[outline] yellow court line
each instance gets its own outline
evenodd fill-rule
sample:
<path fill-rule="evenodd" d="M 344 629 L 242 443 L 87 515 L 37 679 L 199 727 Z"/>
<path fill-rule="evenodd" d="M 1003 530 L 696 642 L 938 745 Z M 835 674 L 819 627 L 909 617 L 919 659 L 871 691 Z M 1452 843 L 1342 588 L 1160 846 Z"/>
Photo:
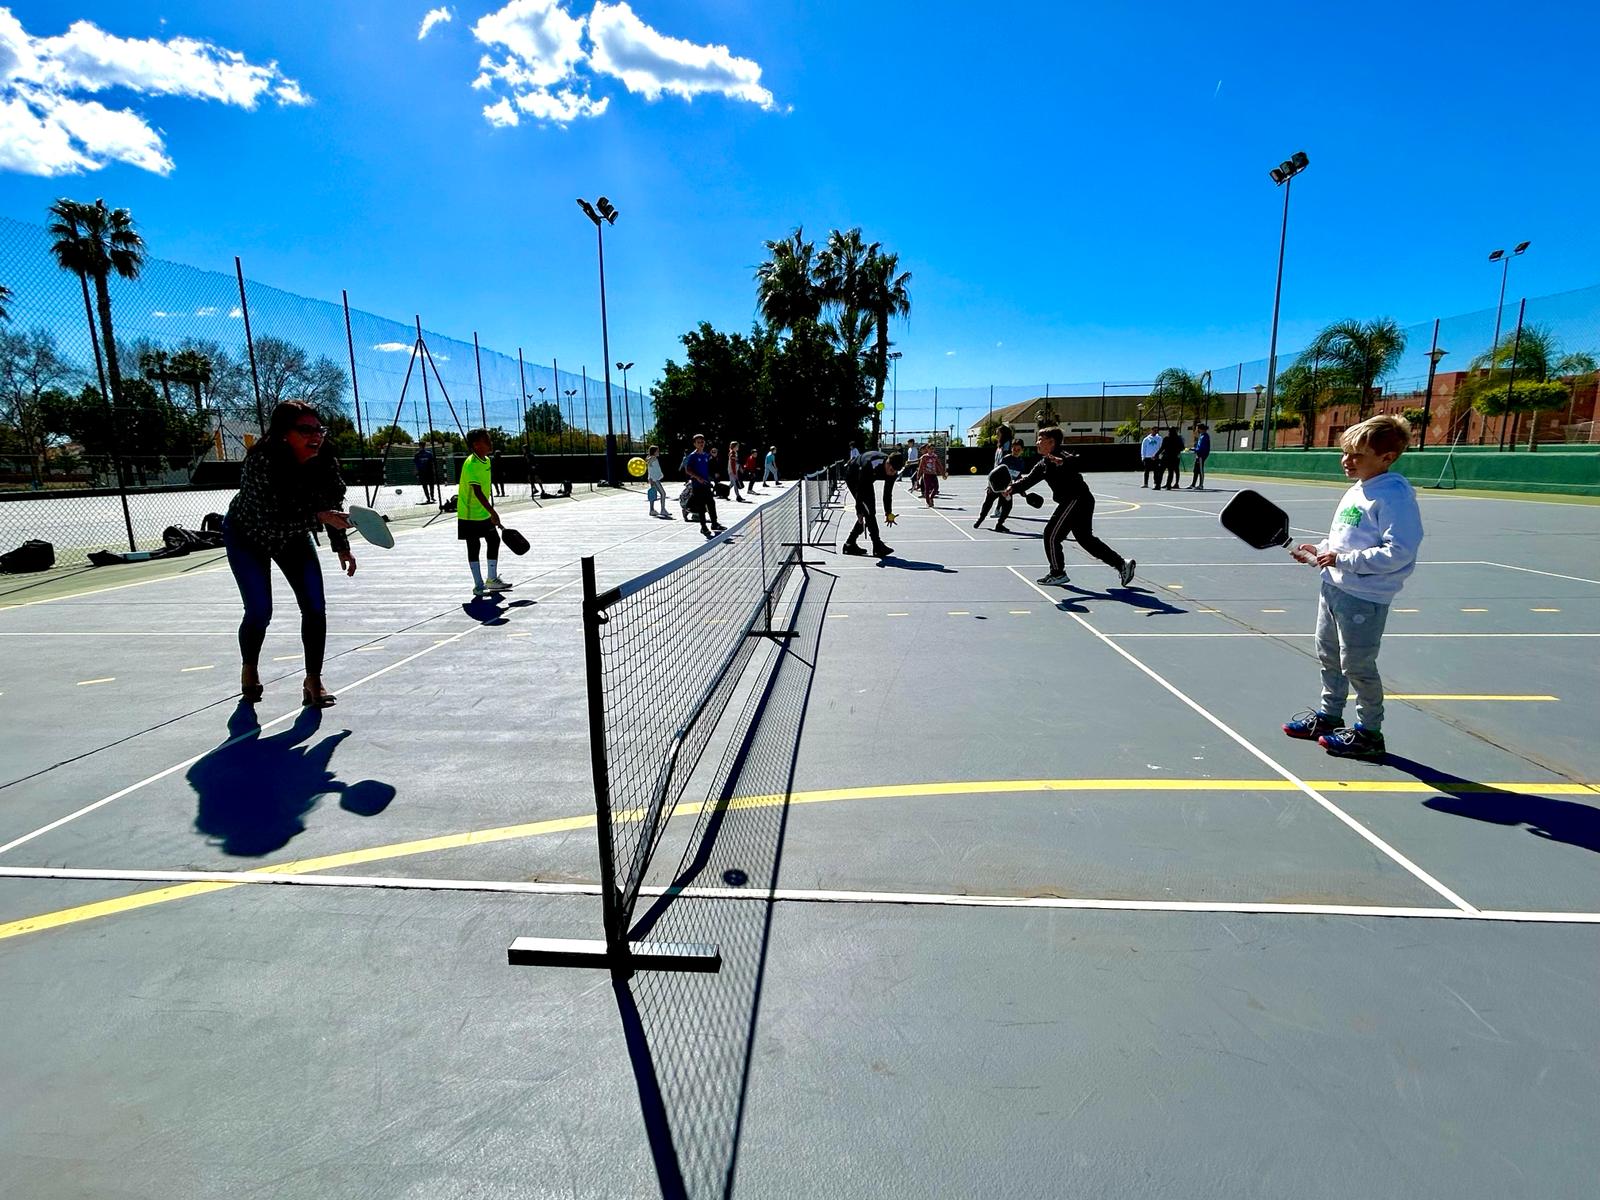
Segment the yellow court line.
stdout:
<path fill-rule="evenodd" d="M 1390 693 L 1387 698 L 1395 700 L 1475 701 L 1528 702 L 1557 702 L 1560 698 L 1554 695 L 1536 694 L 1515 695 L 1507 694 L 1398 694 Z"/>
<path fill-rule="evenodd" d="M 1064 792 L 1300 792 L 1300 788 L 1286 779 L 1130 779 L 1046 779 L 896 784 L 739 797 L 729 802 L 730 809 L 756 809 L 791 804 L 814 804 L 853 800 Z M 240 875 L 305 874 L 447 850 L 591 828 L 597 821 L 591 814 L 439 836 L 263 866 Z M 153 889 L 0 924 L 0 940 L 69 925 L 243 885 L 229 882 L 195 882 Z M 1600 785 L 1572 783 L 1440 781 L 1458 783 L 1488 793 L 1526 795 L 1595 797 L 1600 805 Z M 1439 794 L 1442 788 L 1419 781 L 1309 781 L 1309 787 L 1327 793 L 1423 795 Z M 710 803 L 679 804 L 675 813 L 689 817 L 702 812 Z M 617 824 L 640 820 L 643 810 L 632 809 L 613 813 Z"/>
<path fill-rule="evenodd" d="M 85 686 L 101 684 L 115 681 L 115 677 L 103 677 L 79 681 L 77 682 L 76 686 Z"/>

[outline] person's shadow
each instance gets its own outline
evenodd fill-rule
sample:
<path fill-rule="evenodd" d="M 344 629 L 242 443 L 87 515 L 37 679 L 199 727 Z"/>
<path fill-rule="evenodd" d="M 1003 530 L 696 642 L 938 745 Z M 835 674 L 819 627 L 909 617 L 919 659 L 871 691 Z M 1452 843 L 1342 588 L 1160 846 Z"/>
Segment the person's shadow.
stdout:
<path fill-rule="evenodd" d="M 1148 615 L 1180 615 L 1189 611 L 1172 604 L 1157 594 L 1138 587 L 1112 587 L 1103 591 L 1093 591 L 1069 583 L 1062 589 L 1087 599 L 1101 599 L 1119 602 L 1131 607 L 1145 610 Z M 1065 611 L 1085 612 L 1090 611 L 1071 600 L 1064 600 L 1056 606 Z"/>
<path fill-rule="evenodd" d="M 1474 781 L 1462 779 L 1407 758 L 1389 754 L 1384 763 L 1406 773 L 1446 794 L 1425 799 L 1423 806 L 1438 812 L 1508 827 L 1521 827 L 1534 836 L 1571 845 L 1600 854 L 1600 807 L 1572 800 L 1510 792 Z"/>
<path fill-rule="evenodd" d="M 957 569 L 938 563 L 926 561 L 906 559 L 895 555 L 888 555 L 877 560 L 876 565 L 881 568 L 892 568 L 901 570 L 920 571 L 930 571 L 940 573 L 959 573 Z"/>
<path fill-rule="evenodd" d="M 289 729 L 263 738 L 253 704 L 241 703 L 228 720 L 229 739 L 191 766 L 185 777 L 198 797 L 194 829 L 229 856 L 259 857 L 281 849 L 305 829 L 304 819 L 324 795 L 338 794 L 342 808 L 363 817 L 382 813 L 397 794 L 393 786 L 373 779 L 344 784 L 331 769 L 331 757 L 350 731 L 346 729 L 309 744 L 321 725 L 322 709 L 303 708 Z"/>
<path fill-rule="evenodd" d="M 504 600 L 502 593 L 491 593 L 481 597 L 476 597 L 461 605 L 463 612 L 471 618 L 483 625 L 496 626 L 508 624 L 507 610 L 531 606 L 536 603 L 533 599 L 523 598 L 508 602 Z"/>

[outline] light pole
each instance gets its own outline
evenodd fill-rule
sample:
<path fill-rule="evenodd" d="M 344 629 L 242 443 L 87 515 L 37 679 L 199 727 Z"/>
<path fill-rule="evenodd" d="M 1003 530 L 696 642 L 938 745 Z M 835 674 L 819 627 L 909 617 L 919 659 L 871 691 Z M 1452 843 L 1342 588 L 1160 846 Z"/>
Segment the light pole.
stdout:
<path fill-rule="evenodd" d="M 897 407 L 898 387 L 898 363 L 902 356 L 902 352 L 892 350 L 887 356 L 893 365 L 893 379 L 892 424 L 893 428 L 892 443 L 898 446 L 898 411 Z"/>
<path fill-rule="evenodd" d="M 624 363 L 619 361 L 615 365 L 623 374 L 624 390 L 625 427 L 630 453 L 634 447 L 631 429 L 631 406 L 629 398 L 630 395 L 627 382 L 627 371 L 633 367 L 633 362 Z"/>
<path fill-rule="evenodd" d="M 1531 241 L 1523 241 L 1515 246 L 1509 255 L 1502 249 L 1495 249 L 1489 256 L 1489 262 L 1503 262 L 1502 279 L 1496 311 L 1495 333 L 1491 348 L 1490 367 L 1492 372 L 1494 356 L 1498 349 L 1505 296 L 1510 261 L 1515 257 L 1522 255 L 1531 246 Z"/>
<path fill-rule="evenodd" d="M 1269 353 L 1268 376 L 1265 387 L 1268 412 L 1267 428 L 1263 440 L 1269 447 L 1275 440 L 1272 434 L 1271 410 L 1274 400 L 1276 373 L 1276 350 L 1290 193 L 1292 179 L 1309 165 L 1309 157 L 1301 150 L 1268 173 L 1274 183 L 1284 187 L 1284 201 Z"/>
<path fill-rule="evenodd" d="M 1265 390 L 1264 385 L 1258 384 L 1253 387 L 1256 403 L 1252 413 L 1252 435 L 1251 440 L 1254 444 L 1253 431 L 1253 426 L 1257 418 L 1261 416 L 1262 395 Z M 1266 437 L 1264 424 L 1263 429 L 1263 444 Z M 1266 448 L 1262 446 L 1258 448 Z"/>
<path fill-rule="evenodd" d="M 569 431 L 571 430 L 573 418 L 573 398 L 577 393 L 577 388 L 568 389 L 563 392 L 567 399 L 567 427 Z M 570 431 L 567 439 L 567 444 L 568 452 L 570 453 Z M 584 448 L 586 454 L 588 451 L 587 440 Z"/>
<path fill-rule="evenodd" d="M 1440 348 L 1436 345 L 1429 353 L 1430 364 L 1426 387 L 1422 426 L 1419 436 L 1418 449 L 1425 449 L 1427 433 L 1431 416 L 1431 401 L 1435 375 L 1440 359 L 1448 354 L 1447 350 Z M 1434 337 L 1437 341 L 1437 320 Z"/>
<path fill-rule="evenodd" d="M 600 196 L 593 205 L 579 197 L 577 204 L 596 227 L 599 268 L 605 387 L 607 418 L 607 430 L 605 446 L 605 473 L 607 486 L 616 486 L 616 441 L 613 424 L 608 331 L 606 305 L 603 248 L 603 227 L 608 224 L 614 225 L 619 213 L 605 196 Z"/>

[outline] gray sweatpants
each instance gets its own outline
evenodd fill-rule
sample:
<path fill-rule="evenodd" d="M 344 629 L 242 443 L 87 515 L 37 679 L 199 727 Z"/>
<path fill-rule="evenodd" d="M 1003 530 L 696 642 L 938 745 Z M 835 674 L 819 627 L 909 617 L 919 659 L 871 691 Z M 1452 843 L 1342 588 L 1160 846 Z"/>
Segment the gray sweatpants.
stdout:
<path fill-rule="evenodd" d="M 1383 689 L 1376 661 L 1390 605 L 1360 599 L 1322 579 L 1316 630 L 1316 646 L 1321 665 L 1322 689 L 1320 713 L 1342 722 L 1348 694 L 1353 686 L 1356 697 L 1357 723 L 1369 731 L 1380 732 L 1384 716 Z"/>

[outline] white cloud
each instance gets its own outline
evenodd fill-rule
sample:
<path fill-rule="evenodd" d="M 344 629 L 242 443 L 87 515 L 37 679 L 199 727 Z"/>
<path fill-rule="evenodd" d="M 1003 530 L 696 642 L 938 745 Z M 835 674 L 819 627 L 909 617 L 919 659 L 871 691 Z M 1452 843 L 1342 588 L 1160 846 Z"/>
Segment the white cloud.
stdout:
<path fill-rule="evenodd" d="M 734 56 L 727 46 L 699 44 L 662 34 L 643 22 L 624 0 L 613 5 L 597 0 L 588 22 L 592 49 L 591 63 L 595 71 L 617 77 L 631 91 L 653 101 L 665 92 L 687 99 L 708 92 L 746 101 L 770 110 L 776 106 L 771 92 L 760 85 L 761 69 L 755 61 Z"/>
<path fill-rule="evenodd" d="M 167 40 L 126 38 L 109 34 L 87 21 L 77 21 L 62 34 L 43 38 L 31 36 L 8 7 L 0 7 L 0 169 L 49 177 L 100 169 L 109 162 L 121 162 L 163 175 L 174 169 L 160 133 L 133 109 L 113 109 L 87 96 L 119 89 L 141 95 L 172 96 L 213 101 L 253 111 L 264 96 L 284 106 L 310 103 L 296 81 L 281 74 L 276 63 L 253 64 L 238 52 L 183 36 Z"/>
<path fill-rule="evenodd" d="M 480 18 L 472 27 L 473 36 L 487 48 L 471 87 L 496 93 L 499 99 L 483 108 L 484 118 L 497 127 L 517 126 L 523 117 L 564 125 L 580 118 L 598 117 L 608 110 L 610 97 L 590 95 L 595 77 L 616 77 L 630 91 L 654 102 L 665 93 L 688 99 L 700 94 L 716 94 L 753 103 L 770 110 L 776 107 L 772 94 L 760 84 L 761 67 L 752 60 L 735 57 L 726 46 L 699 44 L 662 34 L 641 20 L 627 3 L 597 0 L 588 17 L 575 16 L 567 9 L 567 0 L 509 0 L 501 8 Z"/>
<path fill-rule="evenodd" d="M 447 7 L 441 6 L 428 11 L 422 20 L 418 34 L 418 41 L 423 40 L 436 25 L 450 22 L 454 15 L 453 11 Z"/>
<path fill-rule="evenodd" d="M 957 352 L 954 350 L 948 350 L 945 352 L 945 356 L 956 356 Z"/>
<path fill-rule="evenodd" d="M 390 341 L 376 344 L 371 348 L 381 352 L 409 352 L 414 348 L 414 343 L 410 342 L 403 343 Z"/>
<path fill-rule="evenodd" d="M 205 306 L 196 309 L 194 315 L 200 317 L 204 317 L 215 316 L 219 311 L 216 306 Z"/>
<path fill-rule="evenodd" d="M 171 312 L 159 310 L 152 310 L 151 316 L 155 318 L 165 318 L 177 315 Z"/>
<path fill-rule="evenodd" d="M 228 317 L 235 320 L 242 319 L 243 315 L 242 308 L 235 306 L 228 312 Z"/>

